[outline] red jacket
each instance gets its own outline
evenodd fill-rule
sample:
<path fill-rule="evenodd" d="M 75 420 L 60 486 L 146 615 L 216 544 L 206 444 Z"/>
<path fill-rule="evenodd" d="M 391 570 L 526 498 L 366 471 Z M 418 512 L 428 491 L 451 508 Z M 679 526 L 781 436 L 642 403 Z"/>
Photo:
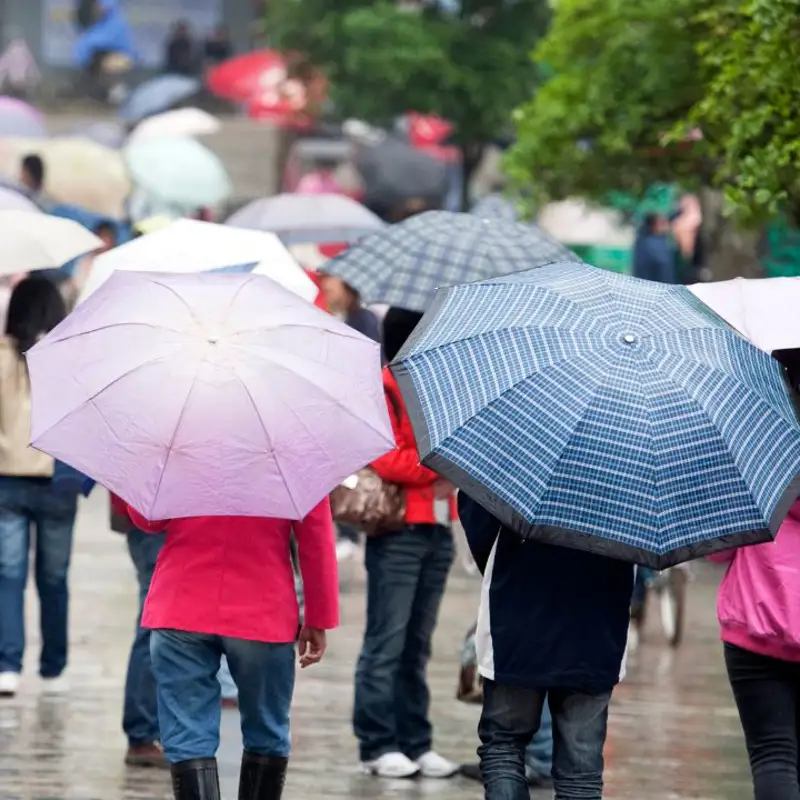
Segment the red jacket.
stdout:
<path fill-rule="evenodd" d="M 246 517 L 200 517 L 150 522 L 129 506 L 128 513 L 135 527 L 153 533 L 166 530 L 166 539 L 158 559 L 143 613 L 142 626 L 153 629 L 163 628 L 258 641 L 281 643 L 294 641 L 297 634 L 299 614 L 290 555 L 290 535 L 293 529 L 297 541 L 305 596 L 305 624 L 312 628 L 331 629 L 339 625 L 338 582 L 334 531 L 327 498 L 299 523 L 281 519 Z"/>
<path fill-rule="evenodd" d="M 421 465 L 412 427 L 397 383 L 390 370 L 387 368 L 383 370 L 383 383 L 387 398 L 387 404 L 396 442 L 396 448 L 373 462 L 371 466 L 384 481 L 401 485 L 406 491 L 406 522 L 410 524 L 432 524 L 436 522 L 433 485 L 440 476 L 436 473 Z M 456 519 L 455 497 L 450 502 L 450 519 Z"/>

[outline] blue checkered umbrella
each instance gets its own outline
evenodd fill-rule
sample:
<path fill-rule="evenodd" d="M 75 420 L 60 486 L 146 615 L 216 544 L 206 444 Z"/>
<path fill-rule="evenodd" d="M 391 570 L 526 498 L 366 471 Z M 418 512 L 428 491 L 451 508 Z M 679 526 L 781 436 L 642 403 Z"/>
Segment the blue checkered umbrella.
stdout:
<path fill-rule="evenodd" d="M 652 283 L 574 263 L 563 263 L 441 291 L 392 367 L 410 412 L 423 463 L 451 480 L 519 534 L 542 541 L 597 552 L 659 569 L 718 550 L 771 539 L 800 490 L 800 424 L 779 364 L 745 340 L 683 287 Z"/>
<path fill-rule="evenodd" d="M 365 303 L 380 303 L 423 312 L 429 306 L 438 287 L 489 278 L 561 260 L 578 259 L 569 250 L 534 228 L 503 220 L 485 219 L 462 213 L 435 211 L 421 214 L 363 239 L 359 244 L 326 264 L 324 270 L 341 278 L 358 292 Z"/>
<path fill-rule="evenodd" d="M 470 210 L 470 214 L 480 217 L 491 219 L 499 219 L 514 222 L 519 221 L 519 214 L 513 203 L 501 194 L 493 193 L 476 202 Z"/>

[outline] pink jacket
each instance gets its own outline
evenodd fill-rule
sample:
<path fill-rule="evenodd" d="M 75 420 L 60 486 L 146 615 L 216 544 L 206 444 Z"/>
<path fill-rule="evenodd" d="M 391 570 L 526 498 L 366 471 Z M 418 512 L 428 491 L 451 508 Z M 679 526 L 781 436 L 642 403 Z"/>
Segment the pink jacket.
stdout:
<path fill-rule="evenodd" d="M 329 629 L 337 627 L 339 620 L 337 567 L 333 524 L 327 498 L 298 523 L 280 519 L 245 517 L 200 517 L 150 522 L 129 506 L 128 513 L 134 525 L 145 532 L 153 533 L 166 530 L 166 539 L 158 559 L 143 613 L 142 626 L 153 629 L 170 629 L 265 642 L 284 643 L 294 641 L 297 635 L 299 614 L 290 555 L 290 536 L 293 530 L 297 542 L 305 596 L 305 624 L 312 628 Z"/>
<path fill-rule="evenodd" d="M 800 662 L 800 500 L 791 509 L 774 542 L 744 547 L 710 556 L 709 559 L 718 563 L 731 561 L 718 594 L 718 615 L 723 641 L 755 653 L 787 661 Z"/>

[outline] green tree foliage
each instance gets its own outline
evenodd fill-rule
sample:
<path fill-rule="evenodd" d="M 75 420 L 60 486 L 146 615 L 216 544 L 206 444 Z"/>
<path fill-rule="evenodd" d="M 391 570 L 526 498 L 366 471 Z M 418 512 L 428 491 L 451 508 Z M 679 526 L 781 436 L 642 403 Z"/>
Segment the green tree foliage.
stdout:
<path fill-rule="evenodd" d="M 523 186 L 532 183 L 545 199 L 576 195 L 602 199 L 609 191 L 618 190 L 640 194 L 652 183 L 697 171 L 696 156 L 683 143 L 668 144 L 668 137 L 677 121 L 683 120 L 702 95 L 699 58 L 696 52 L 696 25 L 691 21 L 699 0 L 559 0 L 549 33 L 534 51 L 535 61 L 551 68 L 553 76 L 516 114 L 518 141 L 508 160 L 511 175 Z"/>
<path fill-rule="evenodd" d="M 784 213 L 796 224 L 800 223 L 800 0 L 730 0 L 716 3 L 699 17 L 707 27 L 708 36 L 697 45 L 706 80 L 703 98 L 691 112 L 691 121 L 703 129 L 705 149 L 715 165 L 717 183 L 724 188 L 729 204 L 743 221 L 756 222 Z"/>
<path fill-rule="evenodd" d="M 756 222 L 783 209 L 800 221 L 800 0 L 559 0 L 551 29 L 534 52 L 535 60 L 552 68 L 554 77 L 517 111 L 518 143 L 508 159 L 509 170 L 519 183 L 534 186 L 542 199 L 578 195 L 601 200 L 614 189 L 639 195 L 655 181 L 678 181 L 687 186 L 720 186 L 725 192 L 729 208 L 743 221 Z M 691 140 L 699 130 L 703 140 Z"/>
<path fill-rule="evenodd" d="M 547 0 L 462 0 L 459 10 L 447 12 L 431 1 L 409 9 L 409 4 L 350 0 L 270 0 L 268 24 L 278 48 L 303 52 L 329 78 L 332 98 L 341 117 L 353 116 L 384 125 L 406 111 L 439 114 L 455 124 L 455 140 L 471 155 L 508 126 L 511 111 L 530 95 L 537 73 L 528 55 L 547 25 L 549 10 Z"/>

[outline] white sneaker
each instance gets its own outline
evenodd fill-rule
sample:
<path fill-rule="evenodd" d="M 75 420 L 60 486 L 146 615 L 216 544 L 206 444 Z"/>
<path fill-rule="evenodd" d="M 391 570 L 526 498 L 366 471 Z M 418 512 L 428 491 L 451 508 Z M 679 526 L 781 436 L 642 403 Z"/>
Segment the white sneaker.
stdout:
<path fill-rule="evenodd" d="M 429 751 L 419 758 L 416 763 L 419 768 L 421 777 L 442 779 L 452 777 L 460 771 L 460 765 L 449 761 L 433 751 Z"/>
<path fill-rule="evenodd" d="M 410 778 L 414 776 L 420 772 L 420 766 L 406 757 L 402 752 L 391 752 L 383 755 L 375 760 L 361 763 L 361 768 L 364 773 L 384 778 L 393 778 L 397 779 Z"/>
<path fill-rule="evenodd" d="M 0 697 L 12 697 L 17 693 L 20 682 L 20 674 L 13 672 L 0 672 Z"/>
<path fill-rule="evenodd" d="M 44 695 L 53 696 L 57 696 L 65 694 L 69 691 L 69 683 L 67 678 L 63 674 L 59 676 L 47 678 L 41 678 L 42 692 Z"/>

